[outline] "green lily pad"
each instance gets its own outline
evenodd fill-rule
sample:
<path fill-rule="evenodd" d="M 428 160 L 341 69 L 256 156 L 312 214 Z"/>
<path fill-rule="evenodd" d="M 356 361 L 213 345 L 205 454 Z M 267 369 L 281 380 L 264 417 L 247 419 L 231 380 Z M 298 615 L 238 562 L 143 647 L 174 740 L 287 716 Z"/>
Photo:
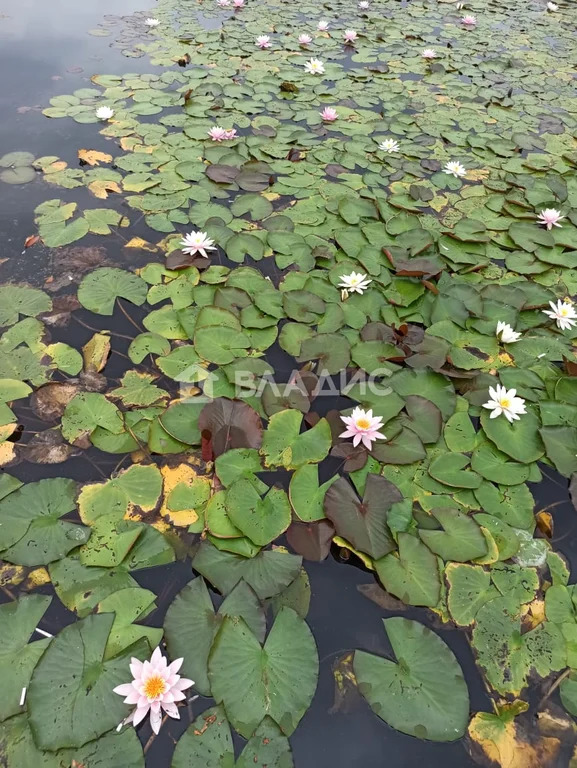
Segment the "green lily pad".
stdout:
<path fill-rule="evenodd" d="M 430 512 L 441 524 L 444 530 L 419 530 L 419 536 L 431 551 L 441 557 L 446 561 L 465 562 L 482 557 L 487 554 L 487 543 L 479 527 L 472 518 L 455 509 L 436 507 Z"/>
<path fill-rule="evenodd" d="M 210 544 L 202 542 L 193 560 L 194 568 L 226 596 L 242 578 L 252 588 L 260 599 L 265 599 L 278 594 L 292 582 L 300 570 L 302 558 L 279 549 L 262 551 L 250 559 L 230 553 L 220 551 Z"/>
<path fill-rule="evenodd" d="M 130 657 L 138 652 L 136 646 L 109 661 L 102 660 L 114 618 L 112 613 L 88 617 L 64 628 L 48 647 L 34 671 L 28 691 L 28 708 L 30 725 L 37 745 L 43 749 L 55 750 L 65 748 L 77 748 L 114 728 L 128 713 L 128 708 L 112 690 L 116 686 L 128 680 L 130 675 L 129 666 Z M 145 651 L 146 646 L 140 646 L 140 652 Z"/>
<path fill-rule="evenodd" d="M 47 564 L 66 556 L 71 550 L 86 542 L 90 535 L 90 530 L 84 526 L 58 519 L 75 508 L 75 497 L 76 485 L 73 481 L 60 478 L 43 480 L 25 485 L 0 501 L 0 548 L 3 559 L 13 563 L 30 566 Z"/>
<path fill-rule="evenodd" d="M 209 657 L 209 677 L 214 698 L 223 704 L 229 720 L 237 731 L 246 738 L 250 737 L 266 715 L 270 716 L 286 736 L 292 734 L 310 704 L 316 688 L 318 673 L 318 657 L 314 639 L 305 622 L 291 608 L 283 607 L 278 614 L 263 647 L 244 621 L 226 616 L 217 635 Z M 251 690 L 251 696 L 247 699 L 246 690 Z"/>
<path fill-rule="evenodd" d="M 440 742 L 454 741 L 462 737 L 465 732 L 469 717 L 469 698 L 467 688 L 460 665 L 449 647 L 431 630 L 418 622 L 399 617 L 382 620 L 397 662 L 356 650 L 354 660 L 354 670 L 359 689 L 377 715 L 394 728 L 417 738 Z"/>
<path fill-rule="evenodd" d="M 138 306 L 145 302 L 148 288 L 144 280 L 138 276 L 120 269 L 103 267 L 85 276 L 79 286 L 78 293 L 78 300 L 87 309 L 100 315 L 113 315 L 115 303 L 118 298 L 122 298 Z"/>
<path fill-rule="evenodd" d="M 39 595 L 25 595 L 16 601 L 0 606 L 0 672 L 3 680 L 4 692 L 0 705 L 0 723 L 21 711 L 20 701 L 23 688 L 27 688 L 34 668 L 50 642 L 50 637 L 32 643 L 28 641 L 51 602 L 51 597 Z"/>
<path fill-rule="evenodd" d="M 389 554 L 374 563 L 378 576 L 386 590 L 404 602 L 413 605 L 424 605 L 432 607 L 437 605 L 440 595 L 440 583 L 437 560 L 431 552 L 420 540 L 408 533 L 399 533 L 398 538 L 398 554 Z"/>

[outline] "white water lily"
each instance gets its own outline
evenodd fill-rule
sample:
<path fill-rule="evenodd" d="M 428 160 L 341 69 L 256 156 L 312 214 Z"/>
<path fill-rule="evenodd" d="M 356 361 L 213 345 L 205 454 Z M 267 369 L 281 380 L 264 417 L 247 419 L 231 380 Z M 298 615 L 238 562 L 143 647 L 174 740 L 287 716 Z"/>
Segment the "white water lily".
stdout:
<path fill-rule="evenodd" d="M 496 335 L 502 342 L 507 344 L 517 342 L 521 338 L 522 334 L 518 332 L 514 331 L 511 325 L 507 323 L 502 321 L 498 321 L 496 329 Z"/>
<path fill-rule="evenodd" d="M 356 273 L 354 271 L 347 275 L 341 275 L 340 278 L 341 281 L 337 287 L 344 289 L 349 292 L 362 294 L 368 287 L 372 280 L 362 273 Z"/>
<path fill-rule="evenodd" d="M 327 31 L 329 27 L 329 22 L 325 20 L 320 20 L 317 25 L 317 30 L 320 31 Z"/>
<path fill-rule="evenodd" d="M 549 303 L 552 310 L 543 310 L 545 314 L 556 321 L 558 327 L 562 330 L 569 330 L 577 324 L 577 313 L 573 304 L 570 300 L 567 299 L 563 300 L 559 300 L 555 303 L 551 301 Z"/>
<path fill-rule="evenodd" d="M 389 153 L 394 153 L 399 151 L 399 142 L 391 138 L 385 140 L 378 145 L 380 150 Z"/>
<path fill-rule="evenodd" d="M 97 118 L 101 120 L 107 120 L 113 117 L 114 113 L 113 109 L 107 106 L 102 106 L 97 109 L 95 113 Z"/>
<path fill-rule="evenodd" d="M 359 9 L 364 10 L 365 10 L 369 9 L 370 5 L 369 1 L 367 0 L 361 0 L 358 4 Z"/>
<path fill-rule="evenodd" d="M 467 172 L 465 168 L 460 162 L 456 161 L 451 161 L 446 163 L 445 167 L 443 168 L 443 172 L 447 174 L 452 175 L 457 178 L 464 177 Z"/>
<path fill-rule="evenodd" d="M 318 74 L 324 74 L 325 70 L 324 66 L 321 60 L 313 58 L 305 63 L 305 69 L 307 73 L 315 75 Z"/>
<path fill-rule="evenodd" d="M 427 48 L 422 50 L 421 56 L 426 59 L 431 59 L 436 58 L 437 55 L 435 49 L 429 48 Z"/>
<path fill-rule="evenodd" d="M 548 2 L 547 5 L 547 10 L 551 12 L 556 12 L 559 8 L 560 7 L 556 4 L 552 2 Z"/>
<path fill-rule="evenodd" d="M 507 390 L 504 386 L 498 385 L 494 388 L 489 386 L 489 392 L 490 400 L 482 406 L 492 411 L 489 418 L 493 419 L 503 414 L 511 424 L 514 420 L 519 420 L 521 415 L 526 413 L 525 399 L 516 396 L 516 389 Z"/>
<path fill-rule="evenodd" d="M 147 18 L 144 23 L 148 26 L 148 27 L 153 28 L 159 25 L 161 21 L 155 18 Z"/>
<path fill-rule="evenodd" d="M 206 232 L 194 231 L 185 235 L 181 243 L 183 253 L 194 256 L 198 253 L 203 257 L 208 258 L 206 250 L 216 250 L 214 244 L 214 240 L 208 237 Z"/>

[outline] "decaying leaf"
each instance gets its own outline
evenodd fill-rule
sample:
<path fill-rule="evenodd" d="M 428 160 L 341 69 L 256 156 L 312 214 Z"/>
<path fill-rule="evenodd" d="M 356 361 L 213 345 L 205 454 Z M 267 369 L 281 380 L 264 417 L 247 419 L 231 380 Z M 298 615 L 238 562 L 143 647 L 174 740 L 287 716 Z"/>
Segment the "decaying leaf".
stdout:
<path fill-rule="evenodd" d="M 126 243 L 124 247 L 128 248 L 132 248 L 144 250 L 150 252 L 155 252 L 159 249 L 154 245 L 139 237 L 134 237 Z"/>
<path fill-rule="evenodd" d="M 33 411 L 42 421 L 53 422 L 58 420 L 62 415 L 67 405 L 80 390 L 79 385 L 65 382 L 52 382 L 36 390 L 31 396 L 30 400 Z"/>
<path fill-rule="evenodd" d="M 533 729 L 526 729 L 515 722 L 513 713 L 502 713 L 500 716 L 485 712 L 476 714 L 471 721 L 468 731 L 472 754 L 482 756 L 486 760 L 490 760 L 492 765 L 502 768 L 554 768 L 558 765 L 556 761 L 561 747 L 560 739 L 543 736 Z"/>
<path fill-rule="evenodd" d="M 102 371 L 106 364 L 111 348 L 110 336 L 108 332 L 101 332 L 93 335 L 89 342 L 84 345 L 82 349 L 84 364 L 84 368 L 85 372 L 98 372 Z"/>
<path fill-rule="evenodd" d="M 79 149 L 78 154 L 79 160 L 83 163 L 92 166 L 97 166 L 103 163 L 108 163 L 112 161 L 112 155 L 96 150 Z"/>
<path fill-rule="evenodd" d="M 110 181 L 98 179 L 88 183 L 88 188 L 94 196 L 100 199 L 107 199 L 110 193 L 116 193 L 121 194 L 121 190 L 118 184 L 114 181 Z"/>

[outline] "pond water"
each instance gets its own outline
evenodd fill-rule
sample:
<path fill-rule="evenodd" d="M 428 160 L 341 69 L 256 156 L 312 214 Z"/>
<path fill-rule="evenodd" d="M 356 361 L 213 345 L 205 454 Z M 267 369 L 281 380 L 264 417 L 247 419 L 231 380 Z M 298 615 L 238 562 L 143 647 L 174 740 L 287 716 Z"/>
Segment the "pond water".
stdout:
<path fill-rule="evenodd" d="M 266 713 L 273 717 L 236 765 L 287 768 L 454 766 L 529 768 L 577 765 L 577 599 L 571 574 L 577 563 L 577 331 L 543 315 L 554 300 L 570 319 L 577 286 L 577 112 L 571 6 L 547 10 L 546 3 L 454 3 L 332 0 L 321 6 L 248 0 L 238 11 L 204 0 L 162 0 L 151 10 L 139 0 L 88 2 L 24 0 L 0 3 L 1 141 L 0 175 L 0 468 L 0 668 L 9 692 L 0 711 L 0 764 L 6 768 L 232 768 L 231 746 L 202 713 L 222 702 L 238 756 Z M 114 725 L 129 713 L 111 687 L 130 681 L 129 655 L 147 658 L 163 636 L 138 627 L 166 628 L 167 654 L 185 656 L 182 676 L 195 676 L 199 693 L 153 736 L 149 722 L 115 736 Z M 386 439 L 354 450 L 341 421 L 357 404 L 379 416 Z M 498 383 L 524 397 L 519 421 L 487 418 L 488 389 Z M 256 397 L 250 385 L 266 374 L 284 385 L 300 369 L 307 389 Z M 180 239 L 189 231 L 208 233 L 207 254 L 182 254 Z M 356 270 L 371 278 L 368 290 L 340 294 L 342 276 Z M 516 329 L 521 339 L 509 343 L 494 332 L 499 319 Z M 207 131 L 221 125 L 238 133 L 230 141 L 210 141 Z M 536 217 L 554 208 L 563 226 L 539 227 Z M 326 71 L 306 75 L 303 63 L 318 56 Z M 226 619 L 212 614 L 225 595 L 233 599 Z M 266 612 L 268 639 L 261 657 L 257 639 Z M 345 28 L 359 31 L 353 47 L 341 44 Z M 318 116 L 325 106 L 337 108 L 335 123 Z M 102 105 L 115 110 L 109 120 L 94 116 Z M 272 48 L 257 48 L 255 37 L 267 34 Z M 203 576 L 209 591 L 192 595 Z M 324 392 L 310 393 L 320 376 Z"/>

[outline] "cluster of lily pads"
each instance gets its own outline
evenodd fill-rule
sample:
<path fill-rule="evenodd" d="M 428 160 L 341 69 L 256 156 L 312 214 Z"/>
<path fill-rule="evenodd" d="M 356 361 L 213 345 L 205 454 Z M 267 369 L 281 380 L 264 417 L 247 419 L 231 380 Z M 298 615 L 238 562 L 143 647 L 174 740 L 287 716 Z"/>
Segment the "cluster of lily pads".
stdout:
<path fill-rule="evenodd" d="M 47 248 L 65 247 L 89 235 L 125 238 L 133 223 L 126 206 L 144 218 L 149 234 L 125 243 L 145 256 L 133 272 L 104 265 L 84 275 L 75 294 L 22 285 L 0 286 L 0 463 L 0 555 L 24 592 L 51 581 L 56 597 L 79 618 L 55 637 L 28 643 L 50 600 L 34 593 L 2 607 L 0 666 L 8 691 L 0 711 L 8 768 L 88 762 L 144 766 L 142 748 L 132 729 L 114 729 L 149 717 L 154 731 L 195 692 L 216 702 L 189 725 L 175 749 L 172 768 L 200 764 L 209 753 L 233 765 L 232 728 L 248 741 L 235 765 L 292 765 L 289 739 L 312 701 L 320 671 L 315 643 L 306 621 L 311 590 L 302 560 L 324 560 L 334 544 L 363 564 L 398 602 L 430 609 L 441 622 L 467 633 L 496 711 L 471 715 L 466 681 L 458 661 L 441 637 L 418 621 L 388 617 L 383 624 L 399 663 L 357 650 L 350 675 L 376 715 L 401 732 L 436 741 L 454 741 L 467 733 L 490 760 L 504 732 L 515 742 L 514 716 L 527 706 L 505 704 L 535 681 L 561 672 L 560 701 L 577 717 L 576 601 L 565 560 L 552 549 L 530 488 L 549 468 L 574 481 L 577 470 L 577 312 L 577 183 L 571 30 L 561 23 L 565 11 L 533 1 L 519 14 L 503 6 L 479 8 L 476 17 L 446 3 L 338 2 L 332 19 L 313 6 L 222 0 L 202 12 L 221 20 L 218 30 L 200 26 L 197 5 L 159 0 L 146 42 L 135 43 L 163 73 L 93 76 L 93 86 L 53 98 L 44 115 L 98 125 L 112 153 L 81 149 L 75 159 L 12 153 L 0 162 L 25 163 L 58 193 L 35 209 L 38 234 Z M 133 464 L 103 481 L 79 485 L 63 477 L 24 484 L 9 472 L 21 462 L 60 463 L 82 452 L 116 455 Z M 140 623 L 155 607 L 156 594 L 139 586 L 132 572 L 170 563 L 189 554 L 196 575 L 169 606 L 163 629 Z M 130 342 L 121 379 L 111 382 L 106 368 L 117 341 L 105 325 L 119 311 L 144 328 Z M 93 335 L 80 351 L 51 337 L 81 309 L 90 312 Z M 30 439 L 17 439 L 24 398 L 45 427 Z M 82 211 L 66 190 L 86 187 L 100 204 Z"/>

